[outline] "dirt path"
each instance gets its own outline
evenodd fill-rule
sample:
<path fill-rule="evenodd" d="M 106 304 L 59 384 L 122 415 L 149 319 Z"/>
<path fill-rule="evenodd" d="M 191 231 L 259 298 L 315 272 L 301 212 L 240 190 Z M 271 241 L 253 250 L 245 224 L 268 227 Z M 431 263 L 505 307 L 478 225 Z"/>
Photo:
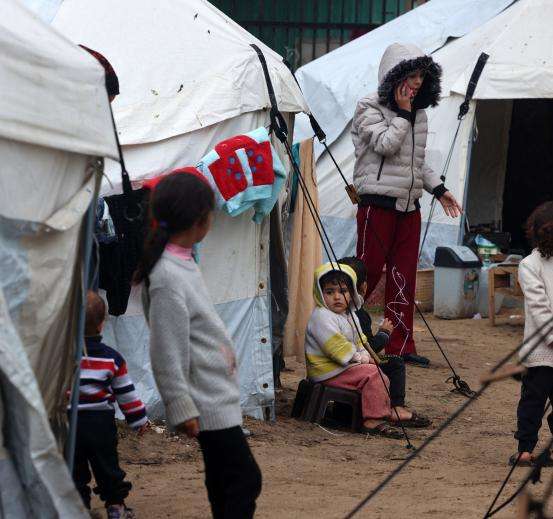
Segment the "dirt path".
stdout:
<path fill-rule="evenodd" d="M 264 475 L 263 493 L 258 503 L 258 518 L 341 518 L 408 454 L 404 442 L 370 438 L 340 430 L 324 430 L 317 426 L 288 418 L 297 383 L 305 374 L 302 365 L 288 362 L 290 369 L 283 374 L 284 389 L 278 394 L 278 420 L 274 423 L 248 421 L 247 426 L 255 433 L 250 442 Z M 519 384 L 511 379 L 495 385 L 450 427 L 445 435 L 433 444 L 357 516 L 376 518 L 443 518 L 453 515 L 463 518 L 481 518 L 508 469 L 506 461 L 516 448 L 513 436 Z M 135 486 L 129 501 L 140 518 L 209 518 L 208 504 L 203 483 L 203 470 L 200 454 L 194 442 L 183 438 L 172 438 L 152 432 L 141 440 L 129 434 L 122 439 L 122 462 Z M 522 328 L 506 326 L 490 327 L 487 320 L 443 321 L 429 318 L 460 374 L 474 388 L 478 387 L 478 376 L 521 341 Z M 444 381 L 449 375 L 446 365 L 421 323 L 416 322 L 419 352 L 431 358 L 434 369 L 408 368 L 408 401 L 413 408 L 431 416 L 437 424 L 464 401 L 464 397 L 451 393 Z M 429 432 L 412 432 L 412 441 L 417 446 Z M 514 507 L 495 517 L 514 517 Z M 525 469 L 516 469 L 515 482 L 525 474 Z M 544 426 L 542 440 L 550 433 Z M 542 483 L 533 491 L 544 489 Z"/>

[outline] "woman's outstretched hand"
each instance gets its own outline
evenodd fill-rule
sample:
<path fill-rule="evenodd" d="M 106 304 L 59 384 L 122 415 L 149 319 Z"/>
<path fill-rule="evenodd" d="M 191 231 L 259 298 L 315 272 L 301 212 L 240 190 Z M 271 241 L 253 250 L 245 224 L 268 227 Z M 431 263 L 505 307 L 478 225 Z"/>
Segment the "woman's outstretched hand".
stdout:
<path fill-rule="evenodd" d="M 462 213 L 462 209 L 453 195 L 448 190 L 439 198 L 439 202 L 440 202 L 446 214 L 447 215 L 453 218 L 459 217 Z"/>

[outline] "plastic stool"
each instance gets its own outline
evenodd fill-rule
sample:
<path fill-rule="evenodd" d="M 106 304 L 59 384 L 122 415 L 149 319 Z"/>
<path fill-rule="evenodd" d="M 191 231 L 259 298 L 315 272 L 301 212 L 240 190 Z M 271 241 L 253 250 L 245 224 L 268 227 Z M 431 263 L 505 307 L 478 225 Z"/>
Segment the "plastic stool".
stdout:
<path fill-rule="evenodd" d="M 361 408 L 361 398 L 359 394 L 354 391 L 325 386 L 321 384 L 316 384 L 321 388 L 318 400 L 316 412 L 312 421 L 317 424 L 321 423 L 325 416 L 328 405 L 330 402 L 334 402 L 350 406 L 352 410 L 352 415 L 351 428 L 352 432 L 356 432 L 360 430 L 362 425 Z"/>
<path fill-rule="evenodd" d="M 303 420 L 315 423 L 321 423 L 325 416 L 329 402 L 333 402 L 345 405 L 350 407 L 352 411 L 351 416 L 351 429 L 355 432 L 361 428 L 361 400 L 358 392 L 326 386 L 320 383 L 314 383 L 306 379 L 300 381 L 292 409 L 291 416 Z"/>

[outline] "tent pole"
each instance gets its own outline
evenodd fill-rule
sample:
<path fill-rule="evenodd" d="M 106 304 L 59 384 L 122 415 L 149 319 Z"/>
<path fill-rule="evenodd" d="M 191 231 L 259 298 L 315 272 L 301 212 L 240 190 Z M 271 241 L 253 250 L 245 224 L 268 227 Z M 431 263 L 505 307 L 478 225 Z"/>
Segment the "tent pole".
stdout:
<path fill-rule="evenodd" d="M 476 114 L 474 114 L 473 124 L 469 135 L 469 139 L 467 155 L 466 178 L 464 183 L 463 204 L 463 212 L 460 219 L 460 225 L 458 237 L 458 244 L 462 246 L 465 235 L 467 203 L 472 165 L 471 161 L 472 159 L 472 154 L 476 123 Z"/>
<path fill-rule="evenodd" d="M 75 342 L 75 366 L 74 375 L 71 393 L 71 406 L 69 420 L 69 428 L 68 437 L 65 450 L 65 457 L 70 473 L 73 473 L 74 458 L 76 439 L 79 394 L 80 376 L 80 366 L 84 344 L 84 337 L 86 298 L 86 294 L 89 287 L 89 273 L 90 263 L 97 198 L 97 186 L 95 188 L 91 201 L 86 213 L 84 229 L 82 241 L 83 249 L 81 286 L 82 288 L 81 298 L 79 309 Z"/>

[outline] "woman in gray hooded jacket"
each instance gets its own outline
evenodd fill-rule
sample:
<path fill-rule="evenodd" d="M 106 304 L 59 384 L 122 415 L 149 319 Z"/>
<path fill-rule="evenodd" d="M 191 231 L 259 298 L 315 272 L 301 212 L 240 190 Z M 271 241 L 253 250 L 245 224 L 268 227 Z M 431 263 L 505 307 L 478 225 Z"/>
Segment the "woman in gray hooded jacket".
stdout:
<path fill-rule="evenodd" d="M 445 187 L 439 176 L 425 164 L 425 152 L 428 128 L 425 107 L 438 105 L 440 90 L 441 67 L 415 46 L 395 43 L 387 48 L 380 63 L 378 92 L 359 100 L 353 119 L 352 134 L 355 151 L 354 184 L 360 197 L 357 219 L 358 236 L 357 255 L 365 263 L 368 273 L 368 297 L 375 287 L 386 264 L 385 316 L 393 321 L 394 329 L 386 349 L 387 354 L 402 355 L 406 361 L 426 367 L 429 360 L 417 355 L 413 338 L 413 309 L 421 223 L 419 200 L 424 190 L 436 196 L 449 216 L 457 217 L 462 211 L 454 197 Z"/>

